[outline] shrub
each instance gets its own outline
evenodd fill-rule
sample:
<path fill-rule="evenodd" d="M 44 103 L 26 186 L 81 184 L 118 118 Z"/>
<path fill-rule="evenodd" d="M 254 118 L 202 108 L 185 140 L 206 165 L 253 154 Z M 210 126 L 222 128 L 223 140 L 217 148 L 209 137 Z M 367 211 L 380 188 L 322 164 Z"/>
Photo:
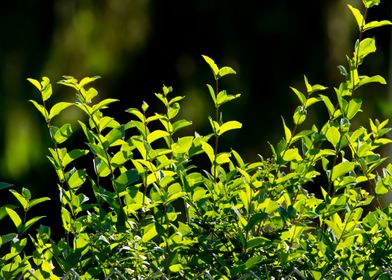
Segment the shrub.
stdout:
<path fill-rule="evenodd" d="M 363 106 L 356 90 L 369 83 L 387 83 L 380 75 L 368 76 L 360 74 L 360 67 L 368 55 L 376 51 L 375 38 L 363 38 L 368 30 L 392 23 L 386 20 L 367 22 L 358 8 L 348 5 L 358 25 L 359 35 L 352 55 L 347 57 L 347 66 L 338 66 L 343 81 L 332 89 L 319 84 L 311 84 L 304 75 L 304 90 L 291 88 L 299 102 L 291 121 L 282 119 L 284 137 L 275 145 L 271 145 L 272 157 L 248 164 L 236 150 L 221 150 L 220 139 L 228 132 L 242 127 L 239 121 L 223 119 L 222 106 L 240 97 L 220 88 L 220 79 L 236 73 L 230 66 L 218 67 L 210 57 L 202 56 L 213 73 L 213 85 L 206 85 L 216 112 L 208 118 L 212 133 L 177 136 L 178 131 L 192 123 L 178 117 L 183 96 L 174 96 L 171 87 L 163 86 L 161 93 L 154 94 L 162 105 L 162 112 L 151 112 L 146 101 L 138 108 L 129 108 L 130 120 L 123 123 L 104 112 L 117 99 L 108 98 L 96 102 L 98 91 L 89 85 L 100 77 L 88 77 L 80 80 L 67 76 L 57 83 L 75 90 L 76 102 L 58 102 L 50 106 L 52 87 L 49 78 L 27 79 L 38 89 L 40 100 L 30 100 L 45 120 L 52 144 L 48 157 L 58 177 L 59 198 L 64 236 L 55 241 L 51 236 L 51 228 L 41 225 L 32 230 L 42 216 L 29 217 L 29 209 L 46 201 L 47 197 L 32 199 L 29 189 L 10 190 L 20 205 L 5 205 L 0 208 L 0 219 L 8 216 L 15 226 L 16 232 L 1 235 L 0 277 L 6 279 L 266 279 L 390 279 L 392 268 L 391 227 L 392 205 L 381 206 L 380 197 L 392 189 L 392 166 L 376 151 L 392 141 L 384 136 L 391 130 L 387 126 L 388 120 L 382 121 L 370 119 L 368 128 L 351 124 Z M 85 145 L 72 142 L 75 124 L 67 123 L 56 126 L 53 120 L 71 105 L 85 112 L 86 120 L 77 122 L 85 136 Z M 326 108 L 327 120 L 320 126 L 304 124 L 308 113 L 317 102 Z M 376 0 L 363 0 L 365 11 L 380 3 Z M 0 183 L 0 189 L 10 188 L 10 184 Z M 28 242 L 33 249 L 26 249 Z M 321 196 L 314 195 L 319 189 Z"/>

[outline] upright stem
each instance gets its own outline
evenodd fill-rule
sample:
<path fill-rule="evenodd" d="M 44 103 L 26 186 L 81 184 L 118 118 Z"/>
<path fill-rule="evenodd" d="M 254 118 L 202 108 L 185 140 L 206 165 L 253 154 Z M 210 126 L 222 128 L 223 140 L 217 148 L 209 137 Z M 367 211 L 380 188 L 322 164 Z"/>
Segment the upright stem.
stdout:
<path fill-rule="evenodd" d="M 217 164 L 216 159 L 218 151 L 219 140 L 219 136 L 217 131 L 214 131 L 215 135 L 215 142 L 214 153 L 215 157 L 214 162 L 214 180 L 216 184 L 217 182 Z M 215 106 L 215 110 L 216 116 L 215 120 L 218 124 L 219 122 L 219 106 L 216 102 Z M 217 97 L 219 92 L 219 88 L 218 79 L 216 79 L 215 88 L 216 86 L 215 92 Z"/>

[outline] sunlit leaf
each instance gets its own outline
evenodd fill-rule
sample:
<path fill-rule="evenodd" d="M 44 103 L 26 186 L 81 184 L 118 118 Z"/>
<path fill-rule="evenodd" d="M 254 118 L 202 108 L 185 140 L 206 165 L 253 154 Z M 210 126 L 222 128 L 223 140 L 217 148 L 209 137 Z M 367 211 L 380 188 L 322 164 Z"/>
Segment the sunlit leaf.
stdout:
<path fill-rule="evenodd" d="M 23 196 L 16 191 L 17 190 L 10 189 L 9 191 L 12 193 L 22 206 L 26 212 L 29 207 L 29 201 Z"/>
<path fill-rule="evenodd" d="M 355 98 L 351 100 L 350 101 L 348 105 L 348 109 L 346 115 L 349 120 L 351 120 L 357 113 L 361 111 L 362 100 L 360 99 Z"/>
<path fill-rule="evenodd" d="M 220 68 L 218 73 L 217 76 L 218 79 L 227 75 L 232 74 L 236 74 L 236 71 L 230 67 L 226 66 L 225 66 L 221 68 Z"/>
<path fill-rule="evenodd" d="M 73 133 L 71 124 L 67 123 L 66 123 L 59 128 L 53 126 L 53 138 L 57 144 L 60 144 L 66 141 L 72 134 Z"/>
<path fill-rule="evenodd" d="M 218 105 L 217 100 L 215 94 L 216 96 L 216 94 L 214 90 L 210 84 L 207 84 L 207 85 L 209 92 L 210 95 L 213 101 L 215 106 L 217 106 Z"/>
<path fill-rule="evenodd" d="M 361 76 L 359 77 L 360 79 L 357 85 L 357 87 L 359 87 L 366 84 L 371 83 L 379 83 L 384 85 L 386 84 L 386 80 L 381 76 L 380 75 L 376 75 L 371 77 L 365 76 Z"/>
<path fill-rule="evenodd" d="M 239 129 L 243 126 L 242 125 L 240 122 L 236 121 L 228 121 L 221 125 L 218 130 L 218 134 L 219 136 L 230 130 Z"/>
<path fill-rule="evenodd" d="M 41 92 L 41 88 L 42 90 L 40 82 L 38 80 L 31 78 L 27 78 L 28 81 L 32 84 Z"/>
<path fill-rule="evenodd" d="M 216 157 L 216 163 L 219 165 L 223 164 L 228 163 L 230 162 L 230 158 L 231 154 L 229 153 L 219 153 Z"/>
<path fill-rule="evenodd" d="M 56 103 L 50 110 L 49 117 L 49 119 L 51 119 L 59 114 L 65 109 L 73 105 L 73 103 L 65 102 L 58 102 L 60 103 Z"/>
<path fill-rule="evenodd" d="M 38 103 L 34 100 L 29 100 L 29 102 L 33 103 L 33 104 L 40 113 L 41 113 L 47 122 L 49 114 L 48 112 L 43 105 L 42 105 Z"/>
<path fill-rule="evenodd" d="M 102 77 L 98 76 L 94 76 L 92 77 L 86 77 L 82 79 L 79 83 L 79 87 L 81 88 L 90 83 L 93 82 L 98 79 Z"/>
<path fill-rule="evenodd" d="M 341 139 L 341 135 L 338 128 L 337 128 L 333 126 L 327 130 L 326 137 L 329 142 L 336 148 Z"/>
<path fill-rule="evenodd" d="M 381 27 L 383 26 L 392 25 L 392 22 L 388 20 L 384 20 L 380 21 L 372 21 L 368 23 L 364 26 L 363 31 L 365 31 L 375 28 Z"/>
<path fill-rule="evenodd" d="M 48 197 L 43 197 L 39 198 L 33 199 L 29 202 L 29 207 L 30 209 L 36 205 L 46 201 L 48 201 L 51 199 Z"/>
<path fill-rule="evenodd" d="M 147 242 L 154 238 L 158 234 L 156 229 L 155 224 L 148 224 L 144 229 L 144 233 L 141 240 L 143 242 Z"/>
<path fill-rule="evenodd" d="M 161 130 L 155 130 L 147 136 L 147 142 L 150 144 L 157 140 L 161 138 L 166 137 L 170 135 L 167 131 Z"/>
<path fill-rule="evenodd" d="M 71 189 L 72 189 L 76 188 L 80 186 L 86 181 L 87 177 L 86 171 L 82 169 L 79 169 L 72 173 L 71 174 L 67 181 L 68 184 Z"/>
<path fill-rule="evenodd" d="M 207 155 L 210 160 L 211 163 L 213 163 L 215 159 L 215 156 L 214 151 L 210 144 L 209 144 L 206 142 L 202 141 L 201 144 L 203 150 Z"/>
<path fill-rule="evenodd" d="M 344 175 L 351 171 L 353 171 L 355 167 L 355 163 L 346 161 L 347 162 L 342 162 L 334 166 L 332 170 L 332 175 L 331 180 L 333 181 L 339 177 Z"/>
<path fill-rule="evenodd" d="M 288 143 L 291 141 L 292 135 L 291 131 L 290 130 L 286 125 L 284 120 L 282 116 L 282 120 L 284 129 L 285 139 L 287 144 Z"/>
<path fill-rule="evenodd" d="M 218 78 L 219 69 L 215 62 L 214 61 L 214 60 L 209 57 L 205 55 L 202 55 L 202 56 L 207 63 L 210 67 L 213 73 L 215 79 L 217 80 Z"/>
<path fill-rule="evenodd" d="M 295 88 L 294 87 L 290 87 L 291 90 L 295 93 L 299 100 L 302 106 L 303 104 L 304 106 L 306 99 L 306 98 L 304 94 Z"/>
<path fill-rule="evenodd" d="M 283 156 L 283 160 L 287 161 L 291 161 L 295 160 L 297 161 L 301 161 L 302 159 L 301 155 L 299 153 L 298 148 L 292 148 L 287 150 L 286 150 Z"/>
<path fill-rule="evenodd" d="M 347 5 L 350 10 L 354 16 L 358 26 L 358 30 L 361 31 L 362 27 L 364 26 L 365 22 L 364 18 L 360 11 L 356 8 L 349 4 Z"/>
<path fill-rule="evenodd" d="M 28 220 L 25 224 L 23 230 L 26 231 L 34 224 L 46 216 L 37 216 L 35 217 L 34 217 Z"/>
<path fill-rule="evenodd" d="M 64 168 L 70 163 L 75 160 L 87 154 L 88 154 L 89 151 L 87 150 L 75 149 L 69 152 L 64 156 L 62 160 L 62 164 Z"/>
<path fill-rule="evenodd" d="M 18 233 L 21 233 L 22 227 L 23 227 L 21 218 L 19 216 L 14 210 L 8 207 L 5 207 L 5 211 L 6 211 L 9 217 L 10 217 L 18 231 Z"/>

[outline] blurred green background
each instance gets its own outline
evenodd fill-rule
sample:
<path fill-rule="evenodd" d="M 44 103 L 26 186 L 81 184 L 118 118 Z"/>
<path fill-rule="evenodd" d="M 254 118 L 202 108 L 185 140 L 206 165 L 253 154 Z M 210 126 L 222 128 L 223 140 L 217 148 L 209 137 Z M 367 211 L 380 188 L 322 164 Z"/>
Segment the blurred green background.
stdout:
<path fill-rule="evenodd" d="M 49 137 L 42 118 L 28 100 L 38 96 L 34 88 L 25 79 L 29 77 L 38 79 L 47 75 L 54 83 L 64 75 L 79 77 L 98 75 L 103 77 L 94 84 L 102 96 L 122 99 L 120 103 L 115 105 L 115 113 L 121 112 L 130 107 L 139 107 L 144 99 L 154 108 L 154 93 L 160 91 L 163 84 L 173 86 L 176 94 L 186 96 L 181 116 L 193 122 L 192 131 L 207 132 L 207 115 L 213 112 L 205 84 L 213 81 L 208 65 L 201 58 L 202 54 L 210 56 L 220 65 L 228 65 L 236 69 L 238 75 L 228 77 L 221 84 L 232 93 L 242 92 L 241 99 L 225 107 L 224 119 L 237 119 L 243 123 L 243 130 L 229 133 L 225 143 L 242 153 L 248 161 L 257 160 L 257 153 L 267 157 L 270 153 L 267 142 L 276 143 L 282 135 L 281 115 L 291 123 L 291 115 L 298 103 L 288 86 L 294 86 L 303 89 L 303 73 L 312 84 L 338 85 L 340 78 L 336 65 L 345 65 L 345 54 L 351 54 L 357 33 L 356 24 L 347 7 L 348 2 L 360 8 L 360 0 L 347 1 L 335 0 L 301 1 L 284 0 L 272 1 L 248 0 L 243 1 L 217 0 L 158 1 L 148 0 L 19 0 L 3 2 L 0 21 L 0 180 L 12 183 L 18 188 L 24 186 L 32 188 L 33 192 L 57 198 L 56 177 L 46 158 Z M 365 75 L 381 74 L 390 81 L 390 28 L 384 27 L 366 36 L 376 36 L 378 52 L 369 57 L 362 69 Z M 366 102 L 367 113 L 362 117 L 366 122 L 369 116 L 384 118 L 390 116 L 387 86 L 373 86 L 360 93 Z M 370 10 L 369 19 L 392 19 L 392 1 L 382 1 L 381 5 Z M 73 98 L 73 92 L 54 85 L 55 101 Z M 83 116 L 72 109 L 61 121 L 73 121 Z M 316 124 L 324 111 L 311 114 Z"/>

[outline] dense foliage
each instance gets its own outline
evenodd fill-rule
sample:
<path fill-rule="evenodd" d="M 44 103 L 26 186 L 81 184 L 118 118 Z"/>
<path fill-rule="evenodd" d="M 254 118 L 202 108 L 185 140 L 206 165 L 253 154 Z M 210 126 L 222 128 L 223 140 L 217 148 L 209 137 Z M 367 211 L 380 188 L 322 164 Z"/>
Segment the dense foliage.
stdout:
<path fill-rule="evenodd" d="M 46 201 L 47 197 L 32 199 L 29 189 L 11 190 L 19 205 L 6 204 L 0 208 L 0 220 L 8 216 L 15 226 L 16 232 L 1 234 L 0 278 L 6 279 L 266 279 L 389 279 L 392 273 L 392 205 L 382 205 L 380 198 L 392 188 L 392 167 L 377 151 L 392 141 L 384 136 L 389 132 L 388 121 L 369 120 L 369 125 L 354 126 L 353 121 L 361 111 L 362 101 L 356 90 L 369 83 L 387 83 L 380 75 L 366 76 L 358 71 L 367 56 L 376 51 L 375 39 L 364 36 L 368 30 L 392 23 L 386 20 L 366 22 L 360 10 L 348 5 L 358 25 L 359 35 L 352 55 L 347 57 L 347 67 L 339 66 L 343 81 L 335 88 L 310 83 L 304 76 L 304 90 L 291 88 L 299 102 L 290 121 L 282 119 L 284 137 L 275 145 L 271 145 L 273 157 L 248 164 L 236 150 L 222 150 L 220 141 L 229 131 L 243 127 L 239 121 L 223 119 L 222 105 L 241 97 L 220 88 L 220 79 L 236 73 L 230 66 L 218 67 L 210 57 L 202 56 L 212 70 L 214 84 L 206 85 L 216 112 L 208 118 L 212 133 L 176 136 L 180 130 L 191 125 L 190 121 L 178 118 L 182 96 L 174 96 L 171 87 L 164 86 L 156 96 L 162 104 L 163 112 L 151 112 L 146 101 L 138 108 L 129 108 L 130 120 L 123 122 L 103 112 L 118 100 L 109 98 L 96 102 L 98 91 L 90 85 L 99 77 L 89 77 L 79 80 L 67 75 L 58 83 L 75 90 L 75 102 L 58 102 L 50 106 L 52 86 L 48 78 L 28 80 L 39 90 L 39 101 L 30 100 L 46 121 L 52 144 L 48 158 L 57 174 L 64 236 L 59 240 L 51 239 L 51 228 L 36 224 L 44 217 L 29 215 L 31 208 Z M 75 125 L 70 123 L 58 124 L 53 120 L 69 107 L 75 107 L 85 112 L 86 120 L 77 121 L 85 137 L 83 145 L 73 140 Z M 309 110 L 321 104 L 326 109 L 326 121 L 319 127 L 306 121 Z M 365 12 L 374 5 L 380 4 L 378 0 L 363 0 Z M 12 188 L 10 184 L 1 183 L 0 189 Z"/>

